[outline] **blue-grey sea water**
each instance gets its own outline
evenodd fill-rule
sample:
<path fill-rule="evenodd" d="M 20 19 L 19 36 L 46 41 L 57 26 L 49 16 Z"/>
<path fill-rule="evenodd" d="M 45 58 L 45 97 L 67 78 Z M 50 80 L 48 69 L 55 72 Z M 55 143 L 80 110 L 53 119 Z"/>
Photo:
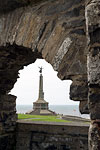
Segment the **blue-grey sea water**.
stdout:
<path fill-rule="evenodd" d="M 67 115 L 76 116 L 84 118 L 89 118 L 89 115 L 83 114 L 85 115 L 81 115 L 79 111 L 79 106 L 77 105 L 50 105 L 49 108 L 50 110 L 54 111 L 59 114 Z M 31 105 L 17 105 L 16 110 L 17 108 L 17 113 L 25 113 L 30 111 L 30 109 L 31 111 L 33 106 Z"/>

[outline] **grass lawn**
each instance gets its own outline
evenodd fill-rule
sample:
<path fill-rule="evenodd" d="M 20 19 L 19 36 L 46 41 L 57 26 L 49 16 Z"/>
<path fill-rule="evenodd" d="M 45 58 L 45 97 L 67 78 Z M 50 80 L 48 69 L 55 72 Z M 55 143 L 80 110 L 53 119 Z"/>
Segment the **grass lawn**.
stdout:
<path fill-rule="evenodd" d="M 49 116 L 35 115 L 22 114 L 18 114 L 18 119 L 30 119 L 32 121 L 41 121 L 54 122 L 72 122 L 70 121 L 59 119 L 59 117 L 57 116 Z"/>

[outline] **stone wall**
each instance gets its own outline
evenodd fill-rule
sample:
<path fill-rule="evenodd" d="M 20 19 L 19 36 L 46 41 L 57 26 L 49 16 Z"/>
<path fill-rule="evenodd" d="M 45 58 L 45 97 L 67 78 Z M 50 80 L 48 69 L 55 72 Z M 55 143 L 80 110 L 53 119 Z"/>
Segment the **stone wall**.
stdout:
<path fill-rule="evenodd" d="M 87 75 L 86 50 L 85 45 L 86 47 L 86 39 L 85 32 L 86 34 L 85 17 L 85 0 L 53 0 L 49 1 L 49 0 L 16 0 L 10 1 L 12 0 L 6 0 L 4 1 L 0 0 L 0 93 L 1 97 L 5 97 L 5 100 L 1 102 L 6 104 L 6 99 L 10 90 L 12 89 L 18 77 L 18 71 L 25 66 L 34 62 L 38 58 L 43 58 L 53 66 L 54 70 L 58 71 L 58 77 L 63 80 L 68 79 L 72 80 L 73 82 L 70 89 L 70 98 L 76 101 L 80 101 L 80 111 L 83 113 L 88 113 L 87 99 L 88 95 Z M 12 119 L 7 124 L 8 130 L 13 129 L 13 123 L 17 121 L 13 118 L 15 114 L 15 110 L 13 110 L 13 114 Z M 8 110 L 7 118 L 9 119 L 11 117 L 10 108 L 4 111 Z M 11 106 L 13 102 L 9 99 Z M 4 122 L 6 122 L 4 115 L 3 117 Z M 5 133 L 9 134 L 8 133 L 5 127 Z M 1 126 L 3 126 L 3 122 L 1 120 Z M 4 135 L 2 132 L 0 134 Z M 81 92 L 78 90 L 81 89 Z M 2 112 L 2 108 L 0 111 Z"/>
<path fill-rule="evenodd" d="M 26 50 L 22 48 L 14 46 L 6 46 L 6 48 L 2 47 L 0 50 L 0 61 L 2 61 L 2 63 L 0 65 L 0 150 L 14 150 L 16 144 L 15 143 L 16 139 L 15 138 L 16 122 L 17 118 L 16 111 L 16 96 L 15 96 L 8 94 L 11 89 L 13 88 L 14 84 L 17 80 L 18 76 L 18 73 L 19 69 L 23 68 L 24 65 L 30 64 L 30 63 L 35 61 L 34 55 L 30 55 L 33 54 L 33 53 L 26 49 Z M 40 55 L 36 53 L 35 52 L 35 56 L 41 57 L 40 56 Z M 10 51 L 8 50 L 10 47 Z M 18 50 L 19 49 L 21 50 Z"/>
<path fill-rule="evenodd" d="M 11 135 L 11 132 L 13 132 L 16 125 L 15 112 L 13 103 L 15 103 L 15 99 L 13 96 L 13 102 L 11 97 L 8 93 L 13 87 L 18 77 L 18 71 L 25 66 L 34 62 L 38 58 L 43 58 L 53 66 L 54 70 L 58 71 L 58 77 L 63 80 L 69 79 L 73 81 L 70 90 L 70 98 L 76 101 L 80 101 L 80 113 L 90 113 L 91 118 L 90 139 L 89 137 L 90 145 L 90 150 L 100 150 L 100 140 L 99 142 L 100 134 L 99 128 L 100 126 L 100 104 L 99 100 L 100 92 L 100 55 L 99 57 L 100 41 L 99 35 L 100 29 L 100 1 L 98 0 L 46 0 L 4 0 L 6 1 L 0 0 L 0 109 L 1 107 L 0 113 L 2 119 L 0 121 L 0 133 L 1 137 L 5 137 L 5 135 Z M 2 107 L 7 102 L 8 104 L 8 97 L 10 102 L 9 105 L 9 109 L 6 107 Z M 9 147 L 9 141 L 7 147 Z M 13 119 L 11 119 L 11 115 Z"/>
<path fill-rule="evenodd" d="M 88 126 L 78 126 L 70 125 L 72 126 L 62 124 L 52 123 L 25 123 L 25 122 L 23 123 L 19 122 L 21 123 L 17 123 L 17 139 L 16 150 L 88 150 Z"/>
<path fill-rule="evenodd" d="M 71 99 L 76 101 L 80 101 L 80 109 L 81 113 L 89 113 L 87 105 L 88 95 L 87 72 L 87 63 L 86 59 L 87 54 L 86 47 L 86 40 L 85 9 L 85 0 L 63 0 L 41 1 L 37 3 L 33 0 L 30 4 L 26 7 L 22 7 L 28 0 L 21 2 L 18 0 L 14 0 L 13 4 L 8 2 L 11 0 L 6 0 L 6 4 L 1 2 L 2 6 L 7 10 L 6 14 L 1 8 L 0 23 L 0 40 L 1 58 L 0 62 L 1 66 L 1 73 L 4 74 L 5 72 L 10 75 L 7 80 L 9 81 L 9 86 L 6 87 L 5 91 L 8 91 L 12 89 L 17 79 L 18 75 L 18 71 L 23 68 L 23 66 L 27 65 L 33 62 L 38 58 L 43 58 L 53 66 L 54 70 L 58 71 L 58 77 L 63 80 L 71 79 L 73 82 L 70 89 L 70 95 Z M 2 88 L 4 91 L 4 83 L 6 86 L 6 76 L 3 80 L 3 84 Z M 8 9 L 13 5 L 14 7 L 16 3 L 16 9 Z M 13 81 L 10 79 L 13 75 Z M 17 4 L 20 3 L 20 5 Z M 2 81 L 2 76 L 1 79 Z"/>
<path fill-rule="evenodd" d="M 100 148 L 100 110 L 99 112 L 100 108 L 100 1 L 98 0 L 93 0 L 91 1 L 87 1 L 86 10 L 86 17 L 87 35 L 88 39 L 87 43 L 88 47 L 88 55 L 87 59 L 88 65 L 88 73 L 89 91 L 88 95 L 89 99 L 88 98 L 90 112 L 91 122 L 91 124 L 89 132 L 89 149 L 92 150 L 99 150 Z"/>
<path fill-rule="evenodd" d="M 15 144 L 15 135 L 16 121 L 17 117 L 16 112 L 16 97 L 11 95 L 0 95 L 0 150 L 14 150 Z"/>

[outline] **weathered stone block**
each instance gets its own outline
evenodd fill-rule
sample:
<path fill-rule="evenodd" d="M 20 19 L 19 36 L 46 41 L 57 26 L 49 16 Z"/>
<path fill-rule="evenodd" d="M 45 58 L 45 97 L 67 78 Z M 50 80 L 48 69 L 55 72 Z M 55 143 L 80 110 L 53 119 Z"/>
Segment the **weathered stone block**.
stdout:
<path fill-rule="evenodd" d="M 76 83 L 73 82 L 70 87 L 70 99 L 77 101 L 80 101 L 78 100 L 82 101 L 86 101 L 88 97 L 88 85 L 85 83 L 83 83 L 79 82 L 81 83 L 75 82 Z"/>
<path fill-rule="evenodd" d="M 99 112 L 100 108 L 100 89 L 98 85 L 94 86 L 96 85 L 91 85 L 89 91 L 89 105 L 90 115 L 92 120 L 100 119 L 100 110 Z"/>
<path fill-rule="evenodd" d="M 82 115 L 83 114 L 89 114 L 88 101 L 80 101 L 79 108 L 79 109 Z"/>
<path fill-rule="evenodd" d="M 100 120 L 96 120 L 98 121 L 93 121 L 90 126 L 89 133 L 89 150 L 99 150 L 100 148 L 100 137 L 99 139 L 100 135 Z"/>
<path fill-rule="evenodd" d="M 5 134 L 1 136 L 0 134 L 0 150 L 14 150 L 15 148 L 16 143 L 15 142 L 15 137 L 14 133 L 9 133 L 11 134 Z"/>

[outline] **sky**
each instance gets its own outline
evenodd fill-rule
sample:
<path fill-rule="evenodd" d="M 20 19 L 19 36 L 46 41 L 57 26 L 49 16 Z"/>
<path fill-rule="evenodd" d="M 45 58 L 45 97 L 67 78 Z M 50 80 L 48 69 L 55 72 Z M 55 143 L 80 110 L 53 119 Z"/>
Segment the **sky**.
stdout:
<path fill-rule="evenodd" d="M 72 83 L 70 80 L 62 81 L 57 77 L 57 72 L 53 70 L 52 66 L 44 60 L 40 59 L 39 59 L 34 63 L 33 64 L 26 66 L 28 67 L 24 67 L 24 69 L 19 71 L 19 77 L 12 90 L 11 93 L 12 94 L 17 96 L 16 104 L 19 105 L 33 105 L 33 101 L 34 102 L 38 99 L 39 81 L 39 68 L 37 68 L 43 66 L 43 83 L 44 99 L 51 105 L 74 105 L 79 104 L 79 102 L 75 102 L 69 99 L 69 92 L 70 84 Z"/>

